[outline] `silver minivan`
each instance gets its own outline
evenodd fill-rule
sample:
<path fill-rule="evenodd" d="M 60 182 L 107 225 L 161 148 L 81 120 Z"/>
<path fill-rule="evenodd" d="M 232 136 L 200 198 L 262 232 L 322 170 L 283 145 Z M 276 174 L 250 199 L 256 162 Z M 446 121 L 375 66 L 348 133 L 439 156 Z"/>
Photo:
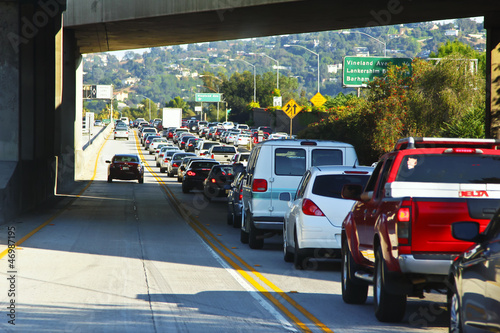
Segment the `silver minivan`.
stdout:
<path fill-rule="evenodd" d="M 281 233 L 283 228 L 284 215 L 288 207 L 287 202 L 279 200 L 279 193 L 284 192 L 294 193 L 303 175 L 311 166 L 332 165 L 347 165 L 351 166 L 358 165 L 357 155 L 353 146 L 347 143 L 333 141 L 313 140 L 299 140 L 281 139 L 261 142 L 252 149 L 247 166 L 247 173 L 243 181 L 243 203 L 241 235 L 240 239 L 242 243 L 248 243 L 251 249 L 263 248 L 264 238 Z"/>

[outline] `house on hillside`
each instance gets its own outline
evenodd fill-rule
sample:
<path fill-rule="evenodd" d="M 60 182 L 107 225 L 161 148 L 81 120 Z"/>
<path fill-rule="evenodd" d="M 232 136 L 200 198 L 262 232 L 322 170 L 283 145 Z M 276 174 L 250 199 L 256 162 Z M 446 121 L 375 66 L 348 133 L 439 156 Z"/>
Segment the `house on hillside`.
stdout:
<path fill-rule="evenodd" d="M 445 36 L 458 37 L 458 35 L 459 31 L 455 29 L 450 29 L 445 31 Z"/>
<path fill-rule="evenodd" d="M 133 85 L 141 80 L 138 78 L 133 77 L 129 77 L 129 78 L 122 80 L 122 84 L 127 85 Z"/>
<path fill-rule="evenodd" d="M 356 56 L 361 57 L 366 57 L 370 56 L 370 53 L 367 47 L 355 47 L 354 50 Z"/>

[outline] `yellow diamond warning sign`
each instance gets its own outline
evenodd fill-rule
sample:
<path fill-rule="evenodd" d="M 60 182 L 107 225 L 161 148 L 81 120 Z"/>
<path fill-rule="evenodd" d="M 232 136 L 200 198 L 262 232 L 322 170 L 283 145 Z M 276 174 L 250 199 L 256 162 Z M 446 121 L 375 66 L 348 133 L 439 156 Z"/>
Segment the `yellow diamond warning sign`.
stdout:
<path fill-rule="evenodd" d="M 321 106 L 328 100 L 318 92 L 317 94 L 316 94 L 310 99 L 311 103 L 317 107 Z"/>
<path fill-rule="evenodd" d="M 289 118 L 293 119 L 302 109 L 292 98 L 283 108 L 282 110 L 287 114 Z"/>

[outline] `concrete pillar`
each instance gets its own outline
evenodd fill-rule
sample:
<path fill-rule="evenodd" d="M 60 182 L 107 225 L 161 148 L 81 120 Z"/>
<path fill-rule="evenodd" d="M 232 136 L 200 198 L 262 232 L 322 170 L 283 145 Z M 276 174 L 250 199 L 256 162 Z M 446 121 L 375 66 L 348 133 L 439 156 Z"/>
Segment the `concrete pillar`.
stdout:
<path fill-rule="evenodd" d="M 78 69 L 82 67 L 82 58 L 78 51 L 75 37 L 73 31 L 69 30 L 64 30 L 63 39 L 63 80 L 64 84 L 61 111 L 58 117 L 59 128 L 58 129 L 60 140 L 58 147 L 57 190 L 58 194 L 68 193 L 73 188 L 75 176 L 75 129 L 77 121 L 75 110 L 79 101 L 82 102 L 78 97 L 78 90 L 75 85 L 78 80 Z"/>
<path fill-rule="evenodd" d="M 498 19 L 500 13 L 489 13 L 485 18 L 485 27 L 487 30 L 486 55 L 487 59 L 486 78 L 486 130 L 485 128 L 486 137 L 500 138 L 500 22 Z"/>
<path fill-rule="evenodd" d="M 61 72 L 58 68 L 58 50 L 61 46 L 60 39 L 62 28 L 62 12 L 65 8 L 65 0 L 53 0 L 47 1 L 29 0 L 0 1 L 0 21 L 2 25 L 0 32 L 0 104 L 2 108 L 0 112 L 0 224 L 9 220 L 20 212 L 35 208 L 53 195 L 55 182 L 56 130 L 56 110 L 61 101 L 62 82 L 58 82 Z"/>

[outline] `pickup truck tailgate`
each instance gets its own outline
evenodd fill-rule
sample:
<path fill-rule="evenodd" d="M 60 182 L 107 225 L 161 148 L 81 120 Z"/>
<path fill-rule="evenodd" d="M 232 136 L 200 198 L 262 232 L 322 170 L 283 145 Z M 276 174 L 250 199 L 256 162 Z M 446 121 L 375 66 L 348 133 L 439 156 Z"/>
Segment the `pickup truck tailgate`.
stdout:
<path fill-rule="evenodd" d="M 457 240 L 451 236 L 451 224 L 460 221 L 475 221 L 481 223 L 481 232 L 485 229 L 489 221 L 500 204 L 500 200 L 496 199 L 448 199 L 426 198 L 414 198 L 413 217 L 411 233 L 411 244 L 412 252 L 439 253 L 460 253 L 466 250 L 472 243 Z"/>

